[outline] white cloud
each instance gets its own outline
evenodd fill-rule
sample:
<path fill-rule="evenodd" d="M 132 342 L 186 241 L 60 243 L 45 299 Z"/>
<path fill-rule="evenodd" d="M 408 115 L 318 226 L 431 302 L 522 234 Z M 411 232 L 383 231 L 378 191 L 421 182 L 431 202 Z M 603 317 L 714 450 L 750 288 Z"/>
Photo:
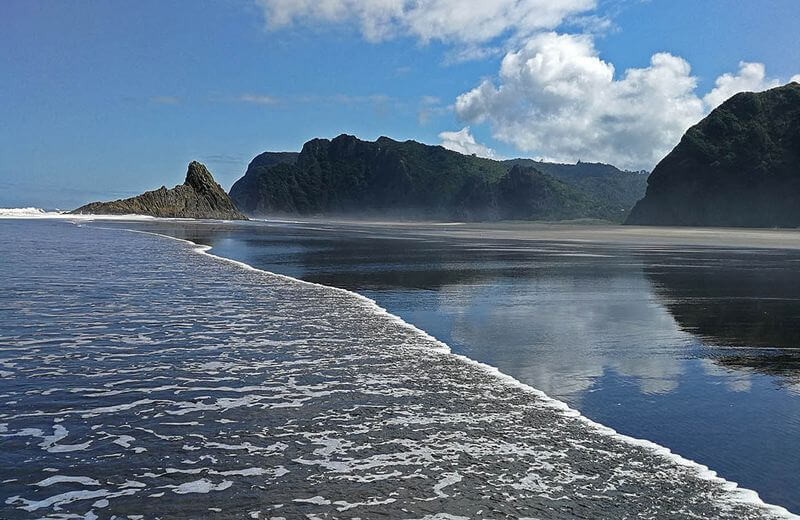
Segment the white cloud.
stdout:
<path fill-rule="evenodd" d="M 441 146 L 448 149 L 465 154 L 470 155 L 474 154 L 481 157 L 494 158 L 496 157 L 495 151 L 477 142 L 470 132 L 469 126 L 463 128 L 459 131 L 441 132 L 438 137 L 442 140 Z"/>
<path fill-rule="evenodd" d="M 273 105 L 278 101 L 275 97 L 266 95 L 244 94 L 240 96 L 239 95 L 238 100 L 243 102 L 264 105 Z"/>
<path fill-rule="evenodd" d="M 590 35 L 557 34 L 552 32 L 535 35 L 519 50 L 504 55 L 497 80 L 485 80 L 475 88 L 459 96 L 455 104 L 456 114 L 467 123 L 490 123 L 494 138 L 512 145 L 519 150 L 549 160 L 572 162 L 582 160 L 607 162 L 625 168 L 650 169 L 676 145 L 685 131 L 703 117 L 720 100 L 742 89 L 761 90 L 777 83 L 773 80 L 765 80 L 763 65 L 743 63 L 738 74 L 722 76 L 717 82 L 717 87 L 702 100 L 696 93 L 697 82 L 686 60 L 667 53 L 654 54 L 648 67 L 629 69 L 617 77 L 613 64 L 601 60 Z"/>
<path fill-rule="evenodd" d="M 697 81 L 691 76 L 689 64 L 680 58 L 664 53 L 654 54 L 649 67 L 627 70 L 621 79 L 615 79 L 615 66 L 600 59 L 590 36 L 548 33 L 535 36 L 519 51 L 508 53 L 502 61 L 498 86 L 487 80 L 474 89 L 459 96 L 456 102 L 456 113 L 467 122 L 490 122 L 495 138 L 513 145 L 521 151 L 535 153 L 547 159 L 561 161 L 591 160 L 608 162 L 627 168 L 652 167 L 678 140 L 683 132 L 703 115 L 703 103 L 693 94 Z"/>
<path fill-rule="evenodd" d="M 778 86 L 781 82 L 776 79 L 766 79 L 765 74 L 765 68 L 763 64 L 759 63 L 740 62 L 738 74 L 733 74 L 727 73 L 717 78 L 715 83 L 716 87 L 712 91 L 705 95 L 703 99 L 710 109 L 715 108 L 735 94 L 740 92 L 751 91 L 761 91 Z"/>
<path fill-rule="evenodd" d="M 790 80 L 790 82 L 795 82 L 800 83 L 800 74 L 793 76 Z"/>
<path fill-rule="evenodd" d="M 319 23 L 342 24 L 357 23 L 363 36 L 370 41 L 378 41 L 398 36 L 412 36 L 424 42 L 433 40 L 472 44 L 485 42 L 508 34 L 527 35 L 540 30 L 556 28 L 569 17 L 589 11 L 595 7 L 596 0 L 495 0 L 489 1 L 437 0 L 255 0 L 263 10 L 268 27 L 277 28 L 297 23 L 311 25 Z"/>
<path fill-rule="evenodd" d="M 441 105 L 441 99 L 435 96 L 425 95 L 420 98 L 419 103 L 419 108 L 417 114 L 417 120 L 419 125 L 423 126 L 428 124 L 435 117 L 437 117 L 447 113 L 451 113 L 453 109 L 452 105 Z"/>

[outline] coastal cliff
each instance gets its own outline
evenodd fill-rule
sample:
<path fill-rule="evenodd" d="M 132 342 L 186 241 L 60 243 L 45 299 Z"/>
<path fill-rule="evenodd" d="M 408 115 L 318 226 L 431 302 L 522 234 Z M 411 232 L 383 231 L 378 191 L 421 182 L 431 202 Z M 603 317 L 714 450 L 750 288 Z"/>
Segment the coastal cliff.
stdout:
<path fill-rule="evenodd" d="M 214 180 L 211 174 L 203 164 L 194 161 L 189 164 L 185 182 L 171 189 L 164 187 L 130 198 L 108 202 L 94 202 L 80 207 L 70 213 L 77 214 L 109 214 L 113 215 L 134 214 L 158 217 L 235 220 L 247 220 L 224 191 Z"/>
<path fill-rule="evenodd" d="M 250 215 L 342 215 L 384 217 L 478 220 L 520 219 L 533 220 L 557 220 L 591 218 L 621 222 L 634 202 L 643 194 L 645 176 L 638 172 L 623 172 L 611 166 L 585 164 L 561 165 L 525 160 L 500 161 L 457 153 L 439 146 L 431 146 L 412 141 L 399 142 L 383 136 L 372 143 L 349 135 L 341 135 L 333 139 L 313 139 L 305 144 L 300 153 L 282 152 L 266 152 L 253 159 L 244 176 L 233 185 L 230 196 L 240 209 Z M 612 187 L 603 194 L 599 186 Z"/>
<path fill-rule="evenodd" d="M 687 131 L 678 145 L 655 168 L 649 179 L 645 197 L 635 206 L 627 220 L 626 224 L 678 226 L 781 227 L 800 227 L 800 86 L 797 82 L 759 93 L 740 93 L 727 100 L 702 121 Z"/>

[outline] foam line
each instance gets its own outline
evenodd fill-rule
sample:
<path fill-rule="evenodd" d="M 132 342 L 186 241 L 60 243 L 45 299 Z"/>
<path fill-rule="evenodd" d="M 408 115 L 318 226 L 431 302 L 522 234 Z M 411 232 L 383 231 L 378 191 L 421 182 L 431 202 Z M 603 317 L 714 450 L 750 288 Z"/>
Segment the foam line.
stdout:
<path fill-rule="evenodd" d="M 147 215 L 133 214 L 123 214 L 119 215 L 105 214 L 73 214 L 66 211 L 56 210 L 50 211 L 39 208 L 31 207 L 24 208 L 0 208 L 0 219 L 64 219 L 77 222 L 78 221 L 92 222 L 97 220 L 120 221 L 151 221 L 155 220 L 162 221 L 194 221 L 197 220 L 193 218 L 163 217 L 155 217 Z M 225 222 L 242 222 L 222 219 L 206 219 L 210 221 Z"/>
<path fill-rule="evenodd" d="M 737 483 L 718 476 L 716 472 L 704 465 L 674 453 L 668 448 L 651 441 L 620 434 L 613 429 L 590 419 L 564 402 L 549 396 L 544 392 L 524 383 L 492 366 L 452 352 L 450 346 L 383 308 L 375 301 L 363 295 L 341 288 L 315 283 L 253 267 L 246 263 L 210 253 L 212 247 L 198 244 L 192 241 L 149 231 L 127 229 L 127 231 L 165 238 L 189 244 L 194 252 L 232 264 L 246 270 L 262 273 L 283 280 L 348 294 L 364 304 L 366 309 L 387 318 L 436 345 L 431 351 L 448 356 L 463 363 L 480 369 L 506 385 L 518 388 L 536 397 L 565 416 L 577 419 L 584 423 L 590 430 L 630 445 L 644 448 L 677 464 L 692 469 L 698 478 L 719 484 L 727 493 L 730 501 L 752 505 L 763 508 L 773 514 L 790 520 L 800 520 L 800 515 L 796 515 L 781 506 L 765 503 L 756 491 L 741 487 Z M 102 229 L 119 230 L 119 228 L 100 228 Z"/>
<path fill-rule="evenodd" d="M 61 212 L 55 211 L 47 211 L 40 208 L 32 207 L 24 207 L 20 208 L 0 208 L 0 218 L 40 218 L 47 217 L 51 218 L 62 216 Z"/>

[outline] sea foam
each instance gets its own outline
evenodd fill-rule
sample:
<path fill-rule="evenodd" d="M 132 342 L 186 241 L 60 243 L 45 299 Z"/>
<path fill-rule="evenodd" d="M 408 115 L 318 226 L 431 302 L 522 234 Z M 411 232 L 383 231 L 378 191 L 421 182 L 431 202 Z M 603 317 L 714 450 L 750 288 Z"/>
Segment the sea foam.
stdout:
<path fill-rule="evenodd" d="M 618 433 L 614 429 L 593 421 L 563 402 L 502 372 L 498 368 L 452 352 L 450 346 L 385 309 L 374 300 L 355 292 L 340 288 L 320 284 L 257 268 L 247 263 L 213 254 L 211 246 L 201 245 L 192 241 L 154 232 L 137 230 L 128 230 L 133 232 L 153 235 L 189 244 L 196 253 L 209 256 L 247 270 L 259 272 L 292 282 L 348 294 L 363 304 L 365 310 L 388 319 L 413 332 L 429 344 L 435 345 L 436 350 L 443 352 L 464 363 L 478 368 L 495 377 L 498 383 L 518 388 L 535 396 L 565 416 L 578 419 L 594 432 L 633 446 L 642 447 L 678 465 L 691 469 L 698 478 L 716 483 L 724 489 L 730 502 L 752 505 L 763 508 L 780 517 L 795 520 L 800 520 L 800 515 L 796 515 L 781 506 L 765 503 L 755 491 L 740 487 L 737 483 L 722 478 L 706 466 L 674 453 L 668 448 L 648 440 L 636 438 Z"/>
<path fill-rule="evenodd" d="M 134 240 L 118 229 L 109 234 L 41 226 L 43 232 L 28 234 L 37 251 L 51 241 L 48 232 L 83 241 L 68 262 L 102 254 L 107 262 L 88 261 L 73 282 L 82 292 L 74 296 L 59 286 L 59 294 L 34 281 L 44 265 L 62 266 L 64 259 L 22 257 L 18 264 L 22 282 L 41 303 L 53 302 L 45 322 L 29 314 L 30 301 L 9 300 L 8 327 L 50 326 L 52 342 L 31 342 L 7 334 L 16 380 L 41 381 L 40 393 L 18 391 L 12 380 L 8 394 L 20 402 L 0 412 L 0 437 L 22 458 L 41 461 L 29 476 L 0 471 L 27 481 L 9 484 L 5 504 L 19 510 L 46 509 L 88 515 L 89 498 L 109 513 L 138 513 L 167 508 L 170 517 L 206 516 L 222 503 L 227 518 L 258 509 L 291 517 L 330 515 L 343 508 L 365 518 L 377 513 L 421 519 L 431 510 L 443 512 L 430 518 L 479 517 L 486 504 L 495 512 L 554 511 L 577 507 L 603 518 L 685 511 L 687 516 L 746 519 L 792 517 L 785 509 L 766 505 L 755 495 L 654 443 L 622 436 L 494 368 L 451 352 L 448 346 L 360 295 L 267 272 L 211 254 L 208 248 L 187 241 L 192 248 L 163 247 L 160 240 Z M 103 485 L 63 481 L 39 487 L 54 466 L 60 474 L 87 475 Z M 93 441 L 86 450 L 61 453 L 48 450 L 67 438 L 70 442 Z M 96 308 L 103 300 L 85 295 L 110 295 L 108 308 Z M 135 445 L 151 450 L 141 456 L 121 444 Z M 105 265 L 123 274 L 106 277 Z M 197 259 L 192 250 L 216 260 Z M 143 332 L 152 340 L 144 343 L 138 339 Z M 178 421 L 171 412 L 185 412 Z"/>

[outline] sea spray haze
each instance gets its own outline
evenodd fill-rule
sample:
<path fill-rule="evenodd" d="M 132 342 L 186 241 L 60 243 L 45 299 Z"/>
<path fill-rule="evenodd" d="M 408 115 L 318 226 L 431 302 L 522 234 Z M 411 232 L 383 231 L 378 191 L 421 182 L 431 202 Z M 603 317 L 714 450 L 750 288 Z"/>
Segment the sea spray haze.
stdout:
<path fill-rule="evenodd" d="M 241 210 L 251 215 L 329 215 L 370 218 L 497 220 L 503 219 L 556 220 L 587 218 L 621 221 L 643 193 L 646 176 L 638 172 L 623 172 L 609 165 L 591 164 L 564 165 L 526 160 L 500 161 L 458 153 L 439 146 L 431 146 L 412 141 L 399 142 L 384 136 L 371 143 L 349 135 L 341 135 L 333 139 L 314 139 L 306 143 L 299 154 L 266 152 L 253 158 L 244 176 L 231 187 L 231 197 Z"/>

